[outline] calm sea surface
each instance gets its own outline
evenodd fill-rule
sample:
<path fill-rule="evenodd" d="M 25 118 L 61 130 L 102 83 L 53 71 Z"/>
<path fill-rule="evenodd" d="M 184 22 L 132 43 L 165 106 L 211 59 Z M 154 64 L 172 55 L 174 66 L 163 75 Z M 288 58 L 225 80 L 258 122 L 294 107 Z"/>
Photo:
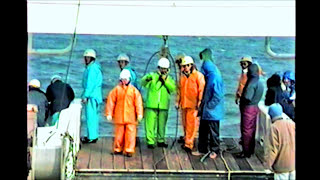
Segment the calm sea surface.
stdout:
<path fill-rule="evenodd" d="M 271 59 L 266 53 L 264 49 L 264 37 L 197 37 L 189 36 L 185 37 L 175 36 L 169 38 L 168 44 L 173 57 L 178 53 L 182 52 L 195 58 L 195 63 L 199 69 L 201 65 L 198 54 L 205 48 L 210 47 L 213 51 L 215 62 L 222 74 L 225 85 L 225 117 L 220 126 L 220 133 L 222 137 L 240 137 L 240 115 L 238 107 L 234 102 L 234 95 L 238 84 L 238 80 L 241 70 L 239 63 L 240 58 L 244 55 L 250 55 L 259 62 L 266 74 L 263 78 L 264 81 L 274 73 L 278 71 L 283 72 L 287 70 L 295 71 L 295 60 L 281 60 Z M 129 54 L 131 57 L 130 65 L 137 71 L 138 79 L 143 76 L 149 59 L 153 53 L 159 50 L 163 43 L 163 39 L 155 36 L 119 36 L 97 35 L 77 35 L 77 40 L 73 51 L 68 78 L 68 82 L 74 90 L 77 98 L 79 98 L 83 90 L 81 86 L 84 65 L 82 56 L 85 49 L 92 48 L 97 51 L 97 60 L 101 65 L 103 69 L 103 96 L 106 97 L 111 89 L 118 83 L 118 78 L 120 71 L 116 59 L 117 55 L 122 52 Z M 34 78 L 38 79 L 42 82 L 41 89 L 45 91 L 50 82 L 50 77 L 57 73 L 65 79 L 69 60 L 69 53 L 62 55 L 28 55 L 28 81 Z M 68 34 L 33 34 L 33 48 L 38 49 L 58 49 L 67 47 L 70 42 L 72 35 Z M 273 37 L 271 47 L 274 52 L 295 54 L 295 37 Z M 167 127 L 167 136 L 174 137 L 176 132 L 177 112 L 174 107 L 175 96 L 172 96 L 172 100 Z M 99 111 L 100 115 L 100 136 L 109 136 L 113 135 L 113 125 L 107 122 L 104 115 L 105 104 L 102 104 Z M 146 72 L 155 71 L 158 58 L 154 56 Z M 86 136 L 86 126 L 84 113 L 82 113 L 81 135 Z M 144 122 L 138 126 L 138 136 L 144 136 Z M 181 125 L 179 121 L 178 135 L 182 134 Z M 174 78 L 174 69 L 171 69 L 171 74 Z"/>

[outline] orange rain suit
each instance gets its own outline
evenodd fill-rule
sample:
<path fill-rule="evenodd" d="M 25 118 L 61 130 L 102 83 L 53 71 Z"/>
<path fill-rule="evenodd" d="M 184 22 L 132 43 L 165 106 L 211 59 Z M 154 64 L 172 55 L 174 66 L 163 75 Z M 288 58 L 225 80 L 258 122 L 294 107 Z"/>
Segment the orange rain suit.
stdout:
<path fill-rule="evenodd" d="M 239 83 L 238 88 L 236 92 L 236 99 L 241 97 L 243 90 L 244 87 L 246 83 L 248 78 L 247 77 L 247 73 L 242 72 L 240 77 L 239 79 Z"/>
<path fill-rule="evenodd" d="M 120 85 L 116 86 L 108 95 L 105 113 L 106 116 L 113 116 L 113 121 L 115 125 L 114 130 L 115 136 L 114 141 L 114 145 L 113 150 L 118 153 L 123 152 L 124 154 L 129 153 L 134 153 L 135 151 L 136 140 L 137 128 L 137 123 L 138 125 L 137 119 L 138 115 L 143 116 L 143 103 L 142 98 L 140 93 L 133 85 L 129 84 L 128 86 L 124 86 Z"/>
<path fill-rule="evenodd" d="M 187 77 L 183 74 L 180 80 L 180 88 L 179 92 L 180 97 L 176 98 L 180 101 L 178 103 L 182 110 L 182 124 L 184 129 L 184 133 L 185 147 L 192 149 L 194 145 L 194 140 L 197 134 L 199 126 L 199 118 L 197 117 L 198 111 L 203 95 L 203 93 L 205 85 L 205 80 L 204 75 L 200 72 L 196 70 L 192 70 L 194 71 Z"/>

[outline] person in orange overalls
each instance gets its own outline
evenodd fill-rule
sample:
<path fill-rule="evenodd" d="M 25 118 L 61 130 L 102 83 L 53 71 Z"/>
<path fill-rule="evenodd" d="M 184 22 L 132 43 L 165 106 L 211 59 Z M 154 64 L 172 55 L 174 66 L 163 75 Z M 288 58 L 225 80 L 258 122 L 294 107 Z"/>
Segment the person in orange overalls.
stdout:
<path fill-rule="evenodd" d="M 179 93 L 179 97 L 177 99 L 176 107 L 177 109 L 181 108 L 182 114 L 182 124 L 184 127 L 184 145 L 181 147 L 188 152 L 191 152 L 194 146 L 194 140 L 199 128 L 199 119 L 197 116 L 200 105 L 203 95 L 205 84 L 205 79 L 203 74 L 194 68 L 194 61 L 190 56 L 186 56 L 182 58 L 181 65 L 183 69 L 183 74 L 180 79 Z"/>
<path fill-rule="evenodd" d="M 120 74 L 120 82 L 108 95 L 105 113 L 108 121 L 111 122 L 113 119 L 114 127 L 114 133 L 115 133 L 113 149 L 114 154 L 123 154 L 129 157 L 131 157 L 135 152 L 136 139 L 138 119 L 139 123 L 143 117 L 143 104 L 142 97 L 139 91 L 134 86 L 130 84 L 130 71 L 126 69 L 123 69 Z"/>

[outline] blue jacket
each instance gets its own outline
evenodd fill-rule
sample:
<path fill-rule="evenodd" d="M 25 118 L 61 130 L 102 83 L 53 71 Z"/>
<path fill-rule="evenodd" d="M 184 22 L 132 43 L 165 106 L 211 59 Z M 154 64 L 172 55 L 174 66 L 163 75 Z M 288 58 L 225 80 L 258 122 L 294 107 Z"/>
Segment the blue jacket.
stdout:
<path fill-rule="evenodd" d="M 141 89 L 138 87 L 137 78 L 136 71 L 131 67 L 130 66 L 127 66 L 123 68 L 126 69 L 130 71 L 130 74 L 131 78 L 130 83 L 138 89 Z"/>
<path fill-rule="evenodd" d="M 202 63 L 201 71 L 205 77 L 206 83 L 205 89 L 203 97 L 200 108 L 199 114 L 203 120 L 219 120 L 217 121 L 223 120 L 224 114 L 224 85 L 222 77 L 220 72 L 216 65 L 210 60 L 204 60 L 203 65 Z"/>
<path fill-rule="evenodd" d="M 96 100 L 98 104 L 102 102 L 102 73 L 100 64 L 96 63 L 98 62 L 93 61 L 87 66 L 83 74 L 82 86 L 84 90 L 82 94 L 82 98 L 91 98 Z"/>

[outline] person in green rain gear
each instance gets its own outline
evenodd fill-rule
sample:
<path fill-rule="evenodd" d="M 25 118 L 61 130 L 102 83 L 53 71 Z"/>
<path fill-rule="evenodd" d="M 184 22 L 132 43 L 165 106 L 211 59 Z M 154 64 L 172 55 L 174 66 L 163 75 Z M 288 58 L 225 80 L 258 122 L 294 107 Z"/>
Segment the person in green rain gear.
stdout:
<path fill-rule="evenodd" d="M 141 85 L 147 89 L 147 96 L 145 104 L 145 129 L 148 148 L 154 149 L 156 142 L 159 147 L 168 147 L 168 144 L 165 143 L 165 139 L 166 125 L 168 117 L 168 113 L 170 101 L 170 97 L 172 93 L 174 93 L 176 89 L 176 85 L 174 79 L 168 75 L 169 71 L 170 63 L 167 58 L 161 58 L 158 62 L 158 72 L 152 72 L 144 76 L 141 80 Z"/>
<path fill-rule="evenodd" d="M 130 81 L 132 85 L 138 89 L 141 89 L 138 86 L 137 81 L 137 77 L 136 72 L 133 68 L 128 65 L 130 63 L 130 59 L 128 55 L 124 53 L 122 53 L 118 55 L 117 60 L 119 67 L 121 71 L 124 69 L 126 69 L 130 71 L 130 75 L 131 79 Z"/>
<path fill-rule="evenodd" d="M 81 97 L 82 101 L 85 105 L 86 118 L 87 126 L 87 132 L 88 136 L 81 139 L 82 143 L 94 143 L 98 140 L 99 136 L 99 121 L 98 110 L 99 106 L 102 102 L 102 74 L 101 67 L 99 63 L 95 61 L 96 57 L 96 52 L 92 49 L 87 49 L 84 53 L 84 59 L 86 67 L 83 75 L 82 86 L 84 90 Z"/>

